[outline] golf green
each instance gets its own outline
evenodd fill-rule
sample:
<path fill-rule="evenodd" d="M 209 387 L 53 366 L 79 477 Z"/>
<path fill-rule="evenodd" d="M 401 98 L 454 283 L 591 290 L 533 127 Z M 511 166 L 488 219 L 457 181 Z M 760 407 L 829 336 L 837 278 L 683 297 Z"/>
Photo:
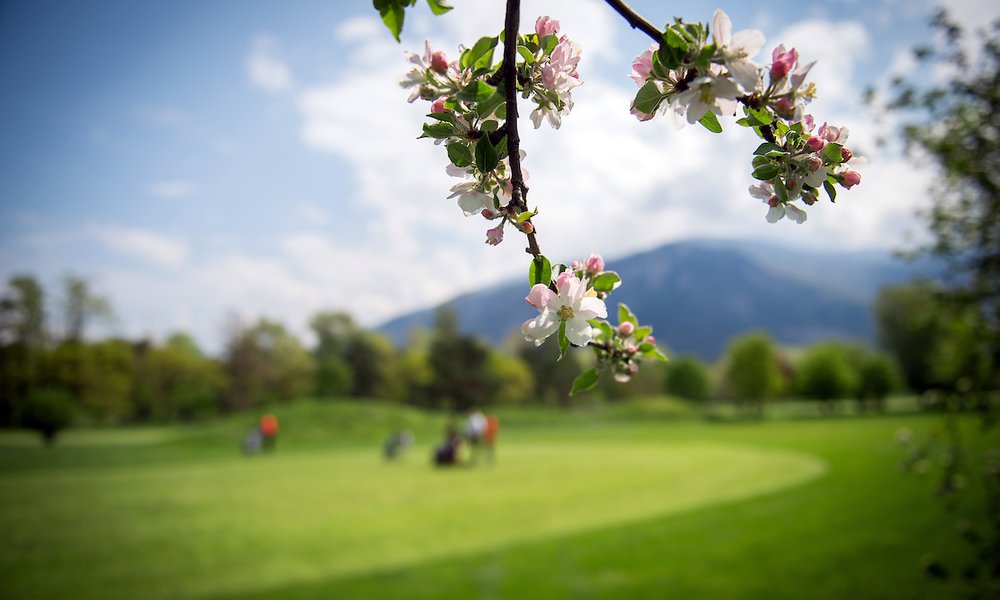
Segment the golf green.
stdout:
<path fill-rule="evenodd" d="M 429 448 L 417 446 L 399 461 L 388 464 L 372 449 L 311 450 L 252 457 L 221 454 L 145 464 L 86 465 L 4 473 L 0 494 L 0 528 L 7 538 L 0 550 L 0 566 L 6 591 L 17 598 L 184 598 L 255 591 L 372 572 L 642 520 L 742 499 L 802 483 L 823 475 L 826 463 L 812 455 L 727 442 L 630 440 L 613 438 L 511 441 L 502 446 L 497 464 L 437 470 L 428 465 Z"/>

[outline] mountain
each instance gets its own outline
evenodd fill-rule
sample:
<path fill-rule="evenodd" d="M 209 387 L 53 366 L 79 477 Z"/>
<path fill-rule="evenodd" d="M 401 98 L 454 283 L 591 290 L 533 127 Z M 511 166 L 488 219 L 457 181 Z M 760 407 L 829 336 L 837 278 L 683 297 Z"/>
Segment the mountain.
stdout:
<path fill-rule="evenodd" d="M 619 273 L 624 284 L 609 297 L 609 313 L 613 316 L 616 303 L 626 303 L 644 323 L 652 324 L 658 341 L 674 354 L 692 353 L 709 360 L 719 358 L 731 337 L 753 330 L 765 330 L 781 343 L 795 345 L 831 338 L 873 341 L 875 331 L 871 304 L 880 286 L 907 281 L 928 266 L 905 263 L 886 253 L 873 252 L 839 253 L 793 249 L 753 242 L 694 241 L 671 244 L 609 262 L 609 266 Z M 526 283 L 519 280 L 456 297 L 445 304 L 456 311 L 461 329 L 499 343 L 537 312 L 521 300 L 529 290 Z M 401 344 L 413 327 L 431 328 L 435 307 L 398 317 L 378 328 Z"/>

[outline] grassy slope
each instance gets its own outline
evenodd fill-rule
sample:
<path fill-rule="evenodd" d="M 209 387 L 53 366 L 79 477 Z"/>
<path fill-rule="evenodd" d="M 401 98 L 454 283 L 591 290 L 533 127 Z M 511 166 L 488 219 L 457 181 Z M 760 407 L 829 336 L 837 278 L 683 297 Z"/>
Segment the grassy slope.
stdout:
<path fill-rule="evenodd" d="M 544 411 L 512 411 L 504 416 L 502 463 L 494 470 L 437 473 L 425 468 L 426 447 L 421 447 L 402 465 L 381 465 L 375 444 L 388 428 L 411 427 L 426 444 L 437 437 L 441 418 L 394 407 L 302 404 L 280 414 L 285 432 L 280 454 L 262 460 L 237 458 L 232 450 L 248 419 L 242 417 L 194 428 L 74 433 L 55 452 L 44 452 L 14 436 L 0 437 L 0 526 L 8 535 L 0 550 L 0 570 L 15 597 L 163 597 L 230 593 L 232 597 L 779 597 L 929 597 L 949 591 L 921 579 L 918 559 L 925 551 L 957 547 L 950 525 L 955 521 L 928 498 L 926 481 L 894 471 L 902 452 L 891 440 L 901 424 L 920 431 L 935 425 L 929 418 L 901 417 L 713 426 L 696 423 L 635 422 L 649 407 L 596 411 L 566 416 Z M 830 469 L 825 476 L 800 486 L 741 500 L 768 477 L 802 479 L 818 463 L 801 455 L 818 456 Z M 718 489 L 730 491 L 735 501 L 719 504 Z"/>

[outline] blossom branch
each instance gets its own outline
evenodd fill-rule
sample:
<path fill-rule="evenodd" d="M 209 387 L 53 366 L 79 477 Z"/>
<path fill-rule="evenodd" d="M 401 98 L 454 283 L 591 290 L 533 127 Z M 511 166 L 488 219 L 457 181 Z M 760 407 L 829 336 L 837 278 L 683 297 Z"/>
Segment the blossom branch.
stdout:
<path fill-rule="evenodd" d="M 520 141 L 517 126 L 518 113 L 517 104 L 517 41 L 520 17 L 520 0 L 507 0 L 505 21 L 503 62 L 500 69 L 503 74 L 506 110 L 506 118 L 505 122 L 509 163 L 511 172 L 511 204 L 521 211 L 528 211 L 526 199 L 527 192 L 520 163 Z M 529 246 L 526 251 L 536 257 L 541 255 L 533 225 L 531 224 L 530 232 L 526 234 Z M 531 223 L 530 218 L 527 223 Z"/>

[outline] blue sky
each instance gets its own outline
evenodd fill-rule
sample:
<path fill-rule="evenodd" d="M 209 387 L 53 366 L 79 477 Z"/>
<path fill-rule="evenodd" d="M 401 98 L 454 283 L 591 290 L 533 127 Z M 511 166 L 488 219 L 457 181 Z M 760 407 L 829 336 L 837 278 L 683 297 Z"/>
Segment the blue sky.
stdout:
<path fill-rule="evenodd" d="M 48 286 L 55 310 L 59 278 L 71 273 L 86 276 L 117 310 L 111 333 L 160 337 L 175 329 L 189 330 L 210 349 L 217 349 L 227 315 L 276 317 L 302 333 L 310 315 L 320 309 L 348 309 L 366 326 L 521 273 L 528 263 L 516 238 L 494 249 L 484 245 L 486 222 L 464 218 L 448 196 L 444 153 L 425 140 L 416 141 L 426 106 L 408 105 L 396 82 L 407 69 L 402 50 L 419 50 L 425 38 L 448 52 L 502 26 L 502 1 L 455 0 L 456 11 L 434 20 L 422 2 L 411 12 L 401 46 L 382 28 L 369 2 L 300 1 L 289 3 L 232 0 L 209 2 L 5 2 L 0 5 L 0 165 L 0 277 L 32 272 Z M 630 61 L 649 43 L 597 0 L 524 1 L 524 29 L 542 10 L 563 22 L 563 31 L 583 45 L 582 86 L 575 91 L 576 107 L 558 133 L 521 124 L 543 251 L 562 263 L 597 251 L 611 258 L 682 238 L 736 237 L 839 250 L 898 247 L 914 225 L 911 211 L 925 201 L 928 171 L 873 143 L 884 131 L 858 103 L 864 86 L 882 83 L 889 72 L 909 69 L 908 49 L 926 39 L 930 2 L 677 2 L 635 1 L 631 4 L 656 24 L 678 15 L 707 21 L 718 6 L 730 13 L 736 29 L 759 27 L 768 37 L 765 53 L 782 40 L 819 64 L 812 74 L 821 94 L 812 111 L 821 121 L 850 125 L 852 145 L 870 158 L 861 187 L 843 196 L 837 206 L 817 205 L 804 225 L 764 223 L 764 209 L 746 194 L 752 137 L 732 126 L 720 137 L 692 128 L 676 131 L 663 122 L 637 123 L 628 114 Z M 971 25 L 999 12 L 990 2 L 952 2 L 956 17 Z"/>

